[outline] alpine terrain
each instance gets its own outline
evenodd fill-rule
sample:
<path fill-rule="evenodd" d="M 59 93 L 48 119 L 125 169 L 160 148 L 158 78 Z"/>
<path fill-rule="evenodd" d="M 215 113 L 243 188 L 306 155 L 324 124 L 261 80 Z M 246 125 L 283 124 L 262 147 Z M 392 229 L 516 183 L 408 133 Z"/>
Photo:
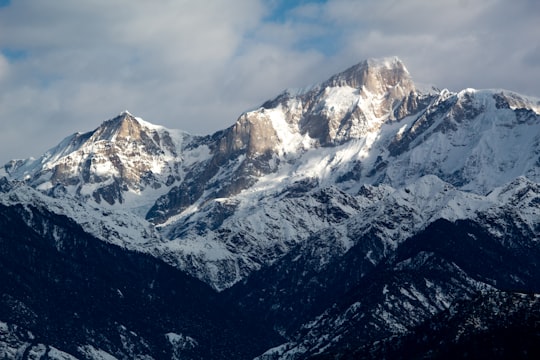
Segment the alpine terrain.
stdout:
<path fill-rule="evenodd" d="M 540 354 L 540 100 L 505 90 L 466 89 L 459 92 L 417 86 L 399 58 L 368 59 L 312 87 L 285 91 L 254 110 L 243 113 L 231 127 L 209 135 L 197 136 L 151 124 L 125 111 L 90 132 L 70 135 L 39 158 L 9 161 L 0 172 L 0 358 L 43 359 L 255 359 L 461 358 L 538 358 Z"/>

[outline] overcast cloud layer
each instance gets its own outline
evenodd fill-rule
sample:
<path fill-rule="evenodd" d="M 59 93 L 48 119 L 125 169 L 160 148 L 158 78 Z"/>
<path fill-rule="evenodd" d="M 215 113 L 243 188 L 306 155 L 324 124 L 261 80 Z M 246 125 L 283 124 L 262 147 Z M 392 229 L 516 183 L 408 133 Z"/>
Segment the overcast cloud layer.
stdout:
<path fill-rule="evenodd" d="M 536 0 L 446 0 L 339 0 L 317 1 L 257 0 L 219 0 L 199 1 L 177 0 L 100 0 L 84 1 L 62 0 L 0 0 L 0 164 L 14 158 L 37 157 L 71 133 L 89 131 L 126 109 L 150 122 L 198 134 L 209 134 L 232 125 L 242 112 L 255 107 L 288 87 L 301 87 L 318 82 L 366 58 L 396 55 L 404 61 L 415 81 L 455 90 L 466 88 L 505 88 L 540 98 L 540 2 Z"/>

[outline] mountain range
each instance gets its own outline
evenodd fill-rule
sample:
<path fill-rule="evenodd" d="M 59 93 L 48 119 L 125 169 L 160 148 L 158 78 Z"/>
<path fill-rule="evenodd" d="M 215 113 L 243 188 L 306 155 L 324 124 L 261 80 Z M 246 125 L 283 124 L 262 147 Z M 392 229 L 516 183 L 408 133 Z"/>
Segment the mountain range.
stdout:
<path fill-rule="evenodd" d="M 535 358 L 540 351 L 540 101 L 511 91 L 466 89 L 458 92 L 417 86 L 402 61 L 395 57 L 363 61 L 319 84 L 302 89 L 289 89 L 242 116 L 230 127 L 210 135 L 198 136 L 152 124 L 125 111 L 87 133 L 72 134 L 37 159 L 12 160 L 0 170 L 0 267 L 0 355 L 8 358 L 159 359 L 453 358 L 458 357 Z"/>

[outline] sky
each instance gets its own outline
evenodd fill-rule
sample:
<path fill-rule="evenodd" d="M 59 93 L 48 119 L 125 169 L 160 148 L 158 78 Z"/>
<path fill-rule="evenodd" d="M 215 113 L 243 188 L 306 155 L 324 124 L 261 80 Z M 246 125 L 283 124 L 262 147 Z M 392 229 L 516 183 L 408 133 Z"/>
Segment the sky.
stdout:
<path fill-rule="evenodd" d="M 540 98 L 540 1 L 534 0 L 317 0 L 292 1 L 282 0 L 100 0 L 84 1 L 62 0 L 0 0 L 0 165 L 14 158 L 38 157 L 73 132 L 88 132 L 126 109 L 149 122 L 195 134 L 206 135 L 233 125 L 242 112 L 253 109 L 288 88 L 304 87 L 319 82 L 367 58 L 398 56 L 405 64 L 415 81 L 455 91 L 466 88 L 504 88 Z"/>

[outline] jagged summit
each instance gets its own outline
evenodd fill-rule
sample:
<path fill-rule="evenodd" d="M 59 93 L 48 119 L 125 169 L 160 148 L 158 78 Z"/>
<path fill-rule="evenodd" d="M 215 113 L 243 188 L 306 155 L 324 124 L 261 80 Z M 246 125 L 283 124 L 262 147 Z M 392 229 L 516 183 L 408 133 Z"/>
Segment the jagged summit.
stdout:
<path fill-rule="evenodd" d="M 248 113 L 252 123 L 264 121 L 274 126 L 278 139 L 290 142 L 297 141 L 296 148 L 305 146 L 306 138 L 290 135 L 295 133 L 306 134 L 319 145 L 334 145 L 365 136 L 367 132 L 375 131 L 388 120 L 398 120 L 416 112 L 423 103 L 429 101 L 429 97 L 437 94 L 419 94 L 410 75 L 402 61 L 396 57 L 369 59 L 361 62 L 317 85 L 301 91 L 293 91 L 287 90 L 273 100 L 263 104 L 261 109 Z M 286 118 L 287 128 L 277 121 L 269 122 L 269 110 L 282 113 L 271 118 Z M 288 144 L 287 148 L 292 148 L 296 146 Z"/>
<path fill-rule="evenodd" d="M 386 57 L 388 58 L 371 59 L 365 60 L 330 78 L 325 84 L 327 86 L 349 86 L 353 88 L 363 89 L 375 94 L 381 95 L 399 86 L 399 94 L 394 90 L 395 95 L 402 95 L 407 94 L 415 89 L 411 76 L 402 61 L 396 57 Z"/>
<path fill-rule="evenodd" d="M 361 90 L 366 90 L 375 95 L 384 95 L 387 91 L 397 87 L 403 89 L 402 93 L 406 94 L 412 91 L 416 91 L 416 87 L 410 74 L 402 60 L 394 56 L 395 57 L 372 58 L 362 61 L 339 73 L 332 76 L 327 80 L 321 83 L 301 88 L 293 88 L 287 89 L 275 99 L 266 102 L 261 106 L 265 108 L 274 106 L 277 100 L 314 93 L 329 87 L 349 87 Z M 434 87 L 430 86 L 427 92 L 434 92 Z"/>
<path fill-rule="evenodd" d="M 90 141 L 98 141 L 102 140 L 111 141 L 140 141 L 154 133 L 168 132 L 169 130 L 161 126 L 153 124 L 133 115 L 126 110 L 117 116 L 111 119 L 104 121 L 98 128 L 93 131 Z"/>
<path fill-rule="evenodd" d="M 142 129 L 141 125 L 133 115 L 126 111 L 124 111 L 116 117 L 106 121 L 95 130 L 92 136 L 92 140 L 107 140 L 111 141 L 116 139 L 117 137 L 123 139 L 136 139 L 140 138 Z"/>

